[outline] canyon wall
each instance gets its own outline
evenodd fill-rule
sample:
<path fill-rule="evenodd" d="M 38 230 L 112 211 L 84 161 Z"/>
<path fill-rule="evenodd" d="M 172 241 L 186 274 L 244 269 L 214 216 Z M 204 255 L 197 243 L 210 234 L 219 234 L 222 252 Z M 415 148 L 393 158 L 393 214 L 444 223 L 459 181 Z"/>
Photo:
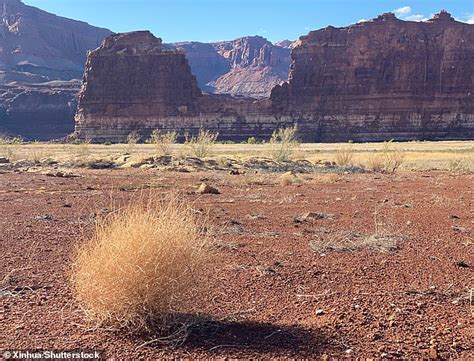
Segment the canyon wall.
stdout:
<path fill-rule="evenodd" d="M 69 134 L 74 131 L 74 117 L 77 104 L 76 95 L 80 87 L 80 81 L 56 81 L 42 84 L 30 84 L 0 85 L 0 134 L 13 137 L 20 135 L 26 139 L 47 140 L 61 138 Z"/>
<path fill-rule="evenodd" d="M 312 130 L 315 140 L 328 141 L 350 139 L 356 140 L 413 139 L 474 139 L 474 31 L 474 26 L 456 21 L 446 12 L 442 12 L 427 22 L 412 22 L 399 20 L 391 13 L 382 15 L 373 20 L 342 28 L 330 27 L 312 32 L 300 38 L 298 46 L 293 49 L 293 62 L 289 82 L 274 89 L 271 97 L 275 112 L 285 114 L 292 114 L 296 120 L 318 124 Z"/>
<path fill-rule="evenodd" d="M 77 103 L 75 95 L 80 90 L 80 81 L 82 77 L 87 50 L 95 48 L 112 32 L 108 30 L 91 26 L 86 23 L 63 18 L 24 4 L 19 0 L 0 0 L 1 23 L 0 28 L 0 135 L 15 136 L 19 135 L 27 139 L 48 140 L 65 136 L 74 130 L 74 117 Z"/>
<path fill-rule="evenodd" d="M 87 50 L 97 48 L 104 38 L 113 33 L 109 30 L 95 27 L 83 22 L 68 19 L 54 15 L 34 7 L 28 6 L 18 0 L 0 0 L 0 10 L 2 17 L 0 28 L 0 84 L 6 84 L 15 81 L 20 81 L 37 83 L 60 79 L 63 80 L 80 79 L 82 76 Z"/>
<path fill-rule="evenodd" d="M 305 141 L 364 141 L 434 139 L 474 139 L 474 76 L 472 60 L 474 56 L 474 26 L 455 21 L 444 11 L 428 22 L 407 22 L 396 19 L 393 14 L 384 14 L 373 20 L 342 28 L 329 27 L 301 37 L 293 49 L 290 78 L 288 82 L 274 87 L 269 99 L 257 100 L 202 94 L 182 51 L 163 48 L 161 40 L 146 32 L 116 35 L 108 38 L 99 49 L 89 54 L 76 120 L 76 137 L 98 141 L 123 141 L 131 131 L 138 131 L 145 139 L 152 129 L 177 130 L 182 134 L 204 128 L 219 132 L 221 139 L 245 140 L 250 136 L 267 139 L 276 128 L 297 124 L 300 138 Z M 253 63 L 262 57 L 251 57 Z"/>
<path fill-rule="evenodd" d="M 257 36 L 251 36 L 228 41 L 212 43 L 187 42 L 173 44 L 174 46 L 184 49 L 193 73 L 197 78 L 200 88 L 205 91 L 218 94 L 229 94 L 236 96 L 259 98 L 268 98 L 273 87 L 288 80 L 289 67 L 291 62 L 290 49 L 291 42 L 285 42 L 280 45 L 273 44 L 263 37 Z"/>

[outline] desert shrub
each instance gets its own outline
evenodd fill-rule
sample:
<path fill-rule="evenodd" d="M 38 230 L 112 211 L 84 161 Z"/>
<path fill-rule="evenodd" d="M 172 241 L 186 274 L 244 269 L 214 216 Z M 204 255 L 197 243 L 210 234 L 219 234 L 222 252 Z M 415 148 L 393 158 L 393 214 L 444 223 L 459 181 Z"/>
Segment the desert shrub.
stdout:
<path fill-rule="evenodd" d="M 448 164 L 448 170 L 452 173 L 465 173 L 470 171 L 469 161 L 465 158 L 460 157 L 450 160 Z"/>
<path fill-rule="evenodd" d="M 343 146 L 341 149 L 337 150 L 335 157 L 335 161 L 337 165 L 344 167 L 352 165 L 352 163 L 354 156 L 354 150 L 351 144 L 350 144 Z"/>
<path fill-rule="evenodd" d="M 126 144 L 125 151 L 130 154 L 134 152 L 135 149 L 137 144 L 140 140 L 140 136 L 137 131 L 133 131 L 129 133 L 126 140 Z"/>
<path fill-rule="evenodd" d="M 383 156 L 379 154 L 374 154 L 376 155 L 370 156 L 367 158 L 366 165 L 369 170 L 373 172 L 383 172 L 385 168 L 385 160 Z"/>
<path fill-rule="evenodd" d="M 90 145 L 90 141 L 89 139 L 86 139 L 82 140 L 75 140 L 73 144 L 75 145 L 74 150 L 76 157 L 80 159 L 85 161 L 91 154 Z"/>
<path fill-rule="evenodd" d="M 17 149 L 23 142 L 23 139 L 19 137 L 11 138 L 4 137 L 0 136 L 0 155 L 1 157 L 5 157 L 9 159 L 13 159 L 15 157 Z"/>
<path fill-rule="evenodd" d="M 152 324 L 156 325 L 176 313 L 187 297 L 197 290 L 197 280 L 206 259 L 208 242 L 195 212 L 189 207 L 175 198 L 164 200 L 145 200 L 141 198 L 97 221 L 94 235 L 80 247 L 73 261 L 72 274 L 71 278 L 76 297 L 90 319 L 96 322 L 142 329 Z"/>
<path fill-rule="evenodd" d="M 384 171 L 391 174 L 395 173 L 401 166 L 404 162 L 405 158 L 405 153 L 399 148 L 391 148 L 392 141 L 388 142 L 384 142 L 383 155 L 385 159 Z"/>
<path fill-rule="evenodd" d="M 250 137 L 248 138 L 246 143 L 250 145 L 253 145 L 257 143 L 257 141 L 255 137 Z"/>
<path fill-rule="evenodd" d="M 158 128 L 151 133 L 149 141 L 152 144 L 154 144 L 161 155 L 170 155 L 172 152 L 172 145 L 176 143 L 177 137 L 177 131 L 169 131 L 165 133 L 161 132 Z"/>
<path fill-rule="evenodd" d="M 392 174 L 396 172 L 403 164 L 405 160 L 405 153 L 402 149 L 393 147 L 393 142 L 391 141 L 389 142 L 384 142 L 382 150 L 379 154 L 377 153 L 367 158 L 365 168 L 373 172 L 376 172 Z"/>
<path fill-rule="evenodd" d="M 283 186 L 296 185 L 300 185 L 303 183 L 303 179 L 297 176 L 295 173 L 291 172 L 286 172 L 280 176 L 280 184 Z"/>
<path fill-rule="evenodd" d="M 272 136 L 268 144 L 268 151 L 270 158 L 278 162 L 289 161 L 294 151 L 300 144 L 296 138 L 297 128 L 295 125 L 294 127 L 285 128 L 281 128 L 273 132 Z"/>
<path fill-rule="evenodd" d="M 186 135 L 185 145 L 190 149 L 193 155 L 200 158 L 210 156 L 211 154 L 211 148 L 214 146 L 218 136 L 218 133 L 212 133 L 208 130 L 200 129 L 200 130 L 197 136 L 190 137 Z"/>

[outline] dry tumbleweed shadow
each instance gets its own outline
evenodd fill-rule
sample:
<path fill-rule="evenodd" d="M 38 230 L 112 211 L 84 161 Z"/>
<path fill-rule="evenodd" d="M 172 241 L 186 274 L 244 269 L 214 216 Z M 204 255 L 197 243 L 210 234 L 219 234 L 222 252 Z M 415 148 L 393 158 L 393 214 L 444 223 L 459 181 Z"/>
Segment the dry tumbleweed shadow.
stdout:
<path fill-rule="evenodd" d="M 297 326 L 289 326 L 249 321 L 240 321 L 216 320 L 209 316 L 180 315 L 174 317 L 173 325 L 169 327 L 165 336 L 161 333 L 137 336 L 137 348 L 151 347 L 156 348 L 170 347 L 179 348 L 185 351 L 194 351 L 198 350 L 220 354 L 226 354 L 236 352 L 265 352 L 277 355 L 287 355 L 322 354 L 329 349 L 338 348 L 330 342 L 318 329 L 308 329 Z"/>

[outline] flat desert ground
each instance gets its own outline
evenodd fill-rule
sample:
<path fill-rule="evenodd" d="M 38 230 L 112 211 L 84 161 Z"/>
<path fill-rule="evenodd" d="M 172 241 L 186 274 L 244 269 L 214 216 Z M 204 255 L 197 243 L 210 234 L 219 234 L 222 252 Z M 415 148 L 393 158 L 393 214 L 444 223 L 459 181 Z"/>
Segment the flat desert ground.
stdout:
<path fill-rule="evenodd" d="M 281 172 L 254 170 L 233 174 L 224 169 L 193 168 L 119 167 L 112 169 L 68 168 L 71 178 L 59 173 L 56 162 L 1 167 L 0 172 L 0 311 L 0 350 L 64 349 L 102 349 L 106 357 L 119 359 L 189 357 L 195 358 L 340 357 L 417 357 L 474 359 L 474 314 L 468 297 L 474 286 L 474 173 L 468 167 L 473 158 L 474 142 L 402 143 L 406 155 L 403 167 L 393 174 L 331 170 L 297 173 L 301 181 L 285 185 L 280 182 Z M 189 326 L 187 339 L 177 344 L 153 343 L 153 336 L 127 333 L 123 330 L 91 326 L 74 298 L 69 281 L 71 259 L 77 246 L 94 231 L 95 218 L 144 191 L 165 194 L 176 194 L 198 211 L 206 214 L 213 231 L 212 260 L 205 269 L 206 292 L 192 302 L 202 321 Z M 13 150 L 19 160 L 35 151 L 43 157 L 64 157 L 74 146 L 52 145 L 21 145 Z M 330 161 L 340 145 L 303 145 L 300 150 L 310 160 Z M 259 146 L 217 145 L 216 154 L 252 156 L 260 152 Z M 90 146 L 77 152 L 88 157 L 109 156 L 110 152 L 125 152 L 115 146 Z M 355 145 L 355 162 L 378 149 L 380 145 Z M 221 194 L 197 194 L 196 189 L 203 182 L 218 188 Z M 151 147 L 138 145 L 131 151 L 144 155 L 154 152 Z M 463 169 L 455 169 L 453 159 L 467 162 Z"/>

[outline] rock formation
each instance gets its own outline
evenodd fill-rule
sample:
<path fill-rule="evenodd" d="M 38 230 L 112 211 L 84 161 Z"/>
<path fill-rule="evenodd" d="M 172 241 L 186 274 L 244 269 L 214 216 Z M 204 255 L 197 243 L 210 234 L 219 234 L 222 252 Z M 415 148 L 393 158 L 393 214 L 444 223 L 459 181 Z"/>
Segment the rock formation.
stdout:
<path fill-rule="evenodd" d="M 194 42 L 190 43 L 177 43 L 172 45 L 184 49 L 193 72 L 196 76 L 201 89 L 218 94 L 229 94 L 237 96 L 260 98 L 265 98 L 269 96 L 271 91 L 274 86 L 282 83 L 288 79 L 289 67 L 291 59 L 291 48 L 273 44 L 264 38 L 259 36 L 239 38 L 235 40 L 207 44 Z"/>
<path fill-rule="evenodd" d="M 80 80 L 72 81 L 82 77 L 87 50 L 96 48 L 111 31 L 94 27 L 82 22 L 66 19 L 24 4 L 19 0 L 0 0 L 1 23 L 0 30 L 0 134 L 46 140 L 65 136 L 74 129 L 74 117 L 76 106 L 75 94 L 80 88 Z"/>
<path fill-rule="evenodd" d="M 87 50 L 96 48 L 112 31 L 91 26 L 86 23 L 63 18 L 24 4 L 19 0 L 0 0 L 0 11 L 2 15 L 2 23 L 0 27 L 0 84 L 5 84 L 14 81 L 32 82 L 36 83 L 59 79 L 64 80 L 81 79 Z"/>
<path fill-rule="evenodd" d="M 204 91 L 213 93 L 214 87 L 209 85 L 214 81 L 231 70 L 231 64 L 226 58 L 217 52 L 213 45 L 209 43 L 191 42 L 184 42 L 180 43 L 174 43 L 173 46 L 184 50 L 192 70 L 197 79 L 199 87 Z"/>
<path fill-rule="evenodd" d="M 400 21 L 392 14 L 384 14 L 371 21 L 342 28 L 329 27 L 301 37 L 292 51 L 292 68 L 289 82 L 274 87 L 270 98 L 258 101 L 246 99 L 239 100 L 223 96 L 202 95 L 188 65 L 183 52 L 164 49 L 160 40 L 145 32 L 118 35 L 108 38 L 99 49 L 90 53 L 76 117 L 76 136 L 100 141 L 122 141 L 135 129 L 145 138 L 153 129 L 176 130 L 181 134 L 204 128 L 219 132 L 221 139 L 245 140 L 249 135 L 267 139 L 275 128 L 297 124 L 302 141 L 364 141 L 428 139 L 474 139 L 474 75 L 472 61 L 474 57 L 474 26 L 455 21 L 444 11 L 431 20 L 423 23 Z M 234 64 L 257 65 L 265 62 L 272 64 L 272 53 L 267 51 L 234 51 L 223 44 L 218 52 Z"/>
<path fill-rule="evenodd" d="M 74 129 L 74 117 L 77 104 L 76 95 L 80 88 L 80 81 L 57 81 L 40 84 L 24 84 L 0 85 L 0 134 L 14 136 L 20 135 L 27 139 L 49 140 L 63 137 L 71 133 Z"/>
<path fill-rule="evenodd" d="M 399 20 L 391 13 L 381 15 L 373 20 L 342 28 L 329 27 L 301 37 L 292 54 L 293 60 L 289 83 L 274 89 L 271 97 L 275 112 L 291 115 L 301 122 L 312 122 L 318 126 L 309 125 L 308 130 L 312 131 L 314 139 L 327 141 L 338 140 L 431 139 L 474 139 L 474 26 L 456 21 L 445 11 L 426 22 L 412 22 Z"/>

